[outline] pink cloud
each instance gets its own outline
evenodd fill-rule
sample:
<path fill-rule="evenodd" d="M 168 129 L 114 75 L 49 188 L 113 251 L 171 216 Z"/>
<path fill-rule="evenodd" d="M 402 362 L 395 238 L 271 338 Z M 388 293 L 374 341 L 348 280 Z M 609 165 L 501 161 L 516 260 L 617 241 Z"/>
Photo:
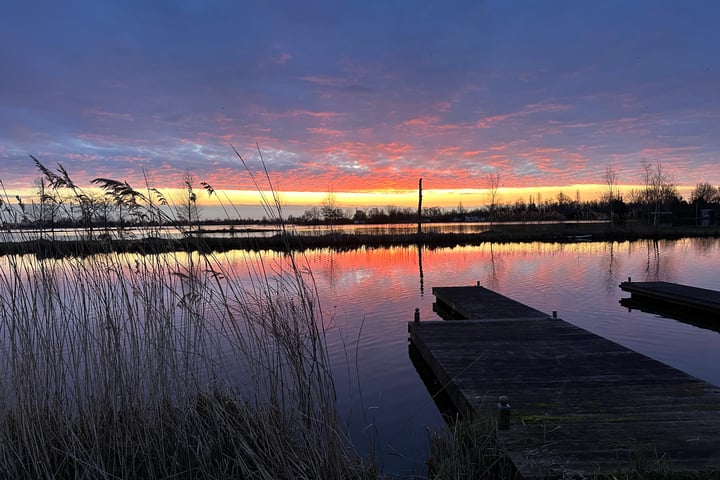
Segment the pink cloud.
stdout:
<path fill-rule="evenodd" d="M 402 126 L 417 127 L 422 127 L 426 128 L 430 126 L 438 123 L 440 119 L 436 116 L 426 116 L 424 117 L 417 117 L 410 120 L 406 121 L 401 124 Z"/>
<path fill-rule="evenodd" d="M 444 156 L 447 155 L 457 155 L 461 153 L 461 147 L 457 146 L 446 146 L 448 147 L 443 147 L 436 150 L 436 154 Z"/>
<path fill-rule="evenodd" d="M 516 119 L 522 119 L 540 113 L 558 112 L 572 109 L 572 105 L 543 103 L 528 104 L 521 110 L 504 114 L 500 114 L 483 118 L 477 121 L 475 125 L 478 128 L 489 128 L 495 126 L 496 124 L 503 123 Z"/>
<path fill-rule="evenodd" d="M 343 136 L 347 133 L 342 130 L 326 128 L 318 127 L 313 128 L 308 128 L 307 131 L 314 134 L 333 137 L 338 137 Z"/>
<path fill-rule="evenodd" d="M 314 118 L 318 118 L 325 119 L 341 117 L 347 114 L 336 112 L 315 111 L 307 110 L 290 110 L 283 112 L 267 112 L 262 115 L 271 118 L 280 118 L 295 117 L 308 116 Z"/>

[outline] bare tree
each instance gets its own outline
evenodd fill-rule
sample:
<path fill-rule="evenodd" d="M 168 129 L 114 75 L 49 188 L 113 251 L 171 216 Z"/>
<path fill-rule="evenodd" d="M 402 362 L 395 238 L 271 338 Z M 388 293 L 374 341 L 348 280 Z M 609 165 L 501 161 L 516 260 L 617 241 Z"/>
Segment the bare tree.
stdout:
<path fill-rule="evenodd" d="M 671 175 L 665 169 L 661 161 L 653 164 L 645 160 L 641 161 L 642 171 L 642 179 L 645 186 L 644 195 L 648 210 L 654 206 L 655 210 L 653 214 L 654 218 L 654 224 L 658 224 L 661 207 L 667 204 L 672 200 L 678 198 L 678 192 Z"/>
<path fill-rule="evenodd" d="M 337 197 L 333 191 L 329 191 L 323 202 L 321 208 L 321 212 L 324 219 L 331 227 L 338 222 L 343 220 L 345 216 L 343 210 L 338 207 Z"/>

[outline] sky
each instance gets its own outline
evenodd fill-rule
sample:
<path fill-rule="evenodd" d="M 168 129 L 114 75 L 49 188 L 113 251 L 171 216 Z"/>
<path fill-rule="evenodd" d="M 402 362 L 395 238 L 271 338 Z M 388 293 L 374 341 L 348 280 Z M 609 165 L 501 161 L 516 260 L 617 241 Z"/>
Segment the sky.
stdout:
<path fill-rule="evenodd" d="M 641 162 L 660 163 L 678 186 L 720 182 L 720 2 L 648 0 L 456 1 L 386 0 L 341 1 L 119 0 L 6 0 L 0 3 L 0 177 L 6 190 L 30 193 L 39 175 L 29 154 L 53 169 L 61 163 L 79 185 L 101 176 L 164 188 L 181 187 L 186 172 L 222 191 L 256 191 L 248 170 L 262 179 L 261 154 L 273 185 L 285 202 L 318 203 L 331 192 L 343 205 L 410 205 L 420 177 L 430 203 L 469 206 L 485 202 L 489 176 L 500 174 L 502 197 L 559 189 L 574 198 L 581 190 L 584 199 L 602 192 L 606 166 L 615 169 L 620 185 L 640 184 Z M 311 197 L 291 192 L 315 192 Z"/>

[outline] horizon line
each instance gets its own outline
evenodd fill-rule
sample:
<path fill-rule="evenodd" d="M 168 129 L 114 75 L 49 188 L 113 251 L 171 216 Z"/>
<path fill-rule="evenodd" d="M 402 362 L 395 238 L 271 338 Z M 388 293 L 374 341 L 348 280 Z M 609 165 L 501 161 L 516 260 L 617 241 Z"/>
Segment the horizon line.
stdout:
<path fill-rule="evenodd" d="M 201 187 L 196 189 L 198 206 L 236 206 L 241 207 L 261 206 L 264 198 L 272 200 L 276 196 L 282 206 L 320 206 L 330 203 L 339 208 L 406 207 L 418 207 L 418 189 L 406 189 L 355 191 L 308 191 L 286 190 L 274 192 L 267 190 L 263 191 L 249 190 L 214 190 L 213 195 L 207 195 Z M 582 202 L 600 200 L 608 191 L 608 185 L 594 183 L 553 186 L 513 187 L 499 187 L 496 193 L 495 204 L 528 203 L 540 203 L 554 199 L 561 193 L 574 200 L 578 199 Z M 423 207 L 453 208 L 460 206 L 467 209 L 485 207 L 491 204 L 489 188 L 476 188 L 443 189 L 423 188 Z M 22 188 L 10 189 L 3 193 L 9 198 L 19 196 L 27 204 L 40 197 L 34 188 Z M 181 205 L 187 194 L 187 188 L 158 188 L 171 204 Z M 624 194 L 644 189 L 645 185 L 633 184 L 620 184 L 613 187 L 616 192 Z M 695 186 L 676 185 L 679 194 L 683 199 L 688 199 Z M 102 195 L 103 191 L 93 186 L 81 190 Z M 142 193 L 146 189 L 136 189 Z"/>

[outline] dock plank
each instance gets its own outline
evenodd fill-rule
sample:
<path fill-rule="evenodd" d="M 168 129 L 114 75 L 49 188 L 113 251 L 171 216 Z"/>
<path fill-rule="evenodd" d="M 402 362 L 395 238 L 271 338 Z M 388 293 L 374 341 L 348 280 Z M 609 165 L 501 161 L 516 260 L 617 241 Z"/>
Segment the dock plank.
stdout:
<path fill-rule="evenodd" d="M 720 291 L 713 290 L 668 282 L 659 281 L 647 282 L 631 282 L 629 281 L 620 283 L 620 288 L 624 291 L 631 293 L 632 299 L 651 300 L 671 305 L 689 308 L 715 314 L 720 314 Z"/>
<path fill-rule="evenodd" d="M 472 319 L 523 318 L 548 318 L 548 314 L 535 309 L 481 286 L 435 287 L 432 290 L 441 309 L 456 312 L 461 318 Z"/>
<path fill-rule="evenodd" d="M 506 318 L 477 320 L 409 322 L 410 340 L 460 413 L 494 412 L 499 395 L 508 395 L 512 409 L 510 430 L 499 432 L 504 448 L 525 478 L 560 477 L 568 474 L 583 475 L 634 468 L 639 457 L 651 460 L 665 456 L 674 467 L 704 470 L 720 467 L 720 389 L 691 376 L 564 321 L 536 315 L 537 310 L 528 307 L 524 321 Z M 437 290 L 463 311 L 478 311 L 476 297 L 464 308 L 461 295 L 476 295 L 479 287 L 445 287 Z M 515 316 L 518 312 L 515 305 L 507 311 L 489 305 L 479 309 L 483 312 L 498 311 Z M 481 292 L 484 301 L 495 301 L 500 294 Z M 499 304 L 508 305 L 515 300 L 504 298 Z"/>

